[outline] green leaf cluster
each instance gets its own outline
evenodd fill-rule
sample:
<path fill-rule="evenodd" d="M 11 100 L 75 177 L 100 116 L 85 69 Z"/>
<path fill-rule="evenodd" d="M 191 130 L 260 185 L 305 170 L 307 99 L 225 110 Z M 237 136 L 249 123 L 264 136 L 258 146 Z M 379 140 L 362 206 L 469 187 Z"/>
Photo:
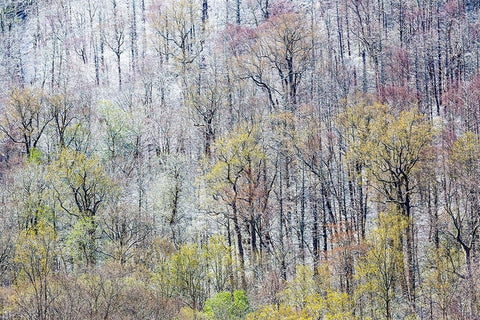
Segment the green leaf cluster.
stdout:
<path fill-rule="evenodd" d="M 235 320 L 244 319 L 249 309 L 249 302 L 247 294 L 242 290 L 236 290 L 232 292 L 219 292 L 213 297 L 206 300 L 204 310 L 206 315 L 209 320 Z"/>

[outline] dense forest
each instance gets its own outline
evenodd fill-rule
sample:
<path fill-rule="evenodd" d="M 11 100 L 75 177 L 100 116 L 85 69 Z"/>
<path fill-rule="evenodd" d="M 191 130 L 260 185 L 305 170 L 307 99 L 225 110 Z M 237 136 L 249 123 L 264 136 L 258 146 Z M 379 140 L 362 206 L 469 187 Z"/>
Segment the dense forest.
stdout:
<path fill-rule="evenodd" d="M 480 115 L 480 0 L 1 0 L 0 5 L 0 319 L 214 319 L 218 320 L 261 319 L 480 319 Z"/>

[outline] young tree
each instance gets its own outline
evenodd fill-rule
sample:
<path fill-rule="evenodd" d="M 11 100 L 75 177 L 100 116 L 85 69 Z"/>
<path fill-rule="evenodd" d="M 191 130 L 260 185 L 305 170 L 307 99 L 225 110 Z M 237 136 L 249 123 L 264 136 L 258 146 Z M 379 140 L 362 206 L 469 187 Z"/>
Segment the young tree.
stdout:
<path fill-rule="evenodd" d="M 226 290 L 229 286 L 232 290 L 234 286 L 233 281 L 233 262 L 231 257 L 232 251 L 231 253 L 232 248 L 227 244 L 222 236 L 218 235 L 212 235 L 209 239 L 205 247 L 205 253 L 209 266 L 209 278 L 212 283 L 213 292 L 221 292 Z"/>
<path fill-rule="evenodd" d="M 447 161 L 448 169 L 444 183 L 445 185 L 445 210 L 450 218 L 452 225 L 452 230 L 448 232 L 457 242 L 461 247 L 465 255 L 466 269 L 466 276 L 470 288 L 469 292 L 471 304 L 469 313 L 472 316 L 478 312 L 477 298 L 477 293 L 474 284 L 474 269 L 477 262 L 478 250 L 478 235 L 480 230 L 479 199 L 480 192 L 478 184 L 478 179 L 480 176 L 480 144 L 478 136 L 471 132 L 467 132 L 458 138 L 453 144 L 449 151 Z"/>
<path fill-rule="evenodd" d="M 179 249 L 171 258 L 170 262 L 171 274 L 178 294 L 186 299 L 186 304 L 193 309 L 198 310 L 202 308 L 205 301 L 208 296 L 207 273 L 208 272 L 207 261 L 202 247 L 194 244 L 188 244 L 179 248 Z"/>
<path fill-rule="evenodd" d="M 35 229 L 29 229 L 22 231 L 17 243 L 15 255 L 15 260 L 18 266 L 19 273 L 17 281 L 17 288 L 19 292 L 14 300 L 17 307 L 22 317 L 42 320 L 51 319 L 53 313 L 52 304 L 57 295 L 53 292 L 52 277 L 55 268 L 56 256 L 58 252 L 57 243 L 57 235 L 54 229 L 47 221 L 42 219 L 37 225 Z"/>
<path fill-rule="evenodd" d="M 112 51 L 115 54 L 117 67 L 118 77 L 118 87 L 120 91 L 122 88 L 122 66 L 121 57 L 123 53 L 126 49 L 125 47 L 127 30 L 125 18 L 124 19 L 122 9 L 119 5 L 118 0 L 112 0 L 112 10 L 111 14 L 110 19 L 113 23 L 113 29 L 106 29 L 104 34 L 104 38 L 103 40 Z"/>
<path fill-rule="evenodd" d="M 467 302 L 467 308 L 461 308 L 463 296 L 455 293 L 462 291 L 460 272 L 461 274 L 463 264 L 462 253 L 456 246 L 454 240 L 446 238 L 442 240 L 439 248 L 434 248 L 427 256 L 428 262 L 427 269 L 423 274 L 425 280 L 422 290 L 425 300 L 429 310 L 429 317 L 437 319 L 448 319 L 451 317 L 459 317 L 461 313 L 468 314 L 468 312 L 463 313 L 464 310 L 470 308 L 471 304 Z"/>
<path fill-rule="evenodd" d="M 263 320 L 284 319 L 286 320 L 293 319 L 356 319 L 352 311 L 352 305 L 350 297 L 347 294 L 336 291 L 328 284 L 328 280 L 324 278 L 325 282 L 322 286 L 317 282 L 312 269 L 301 265 L 297 267 L 297 273 L 294 279 L 286 283 L 286 289 L 279 293 L 282 302 L 278 305 L 264 305 L 254 312 L 248 314 L 246 319 L 259 319 Z M 330 277 L 323 274 L 322 276 Z"/>
<path fill-rule="evenodd" d="M 72 235 L 74 243 L 78 243 L 79 257 L 89 265 L 95 265 L 97 258 L 97 239 L 98 215 L 101 208 L 107 200 L 111 196 L 115 193 L 115 188 L 112 181 L 106 173 L 104 168 L 98 159 L 73 150 L 65 149 L 61 151 L 58 159 L 51 164 L 49 168 L 52 182 L 57 199 L 60 206 L 66 213 L 73 217 L 77 218 Z"/>
<path fill-rule="evenodd" d="M 403 276 L 403 250 L 402 237 L 408 225 L 407 219 L 398 213 L 393 208 L 393 212 L 383 213 L 378 216 L 376 229 L 370 234 L 368 241 L 369 248 L 366 253 L 357 266 L 356 270 L 357 272 L 356 276 L 359 282 L 356 293 L 361 300 L 364 294 L 370 299 L 370 310 L 372 318 L 378 316 L 387 319 L 393 319 L 395 314 L 396 306 L 396 299 L 401 281 Z"/>
<path fill-rule="evenodd" d="M 235 320 L 244 319 L 249 309 L 249 302 L 247 294 L 242 290 L 236 290 L 232 292 L 219 292 L 213 297 L 206 300 L 204 309 L 207 320 Z"/>
<path fill-rule="evenodd" d="M 229 135 L 217 141 L 214 148 L 214 156 L 215 162 L 205 177 L 206 183 L 212 191 L 212 195 L 221 201 L 229 207 L 227 218 L 232 221 L 237 240 L 237 248 L 239 257 L 242 286 L 245 287 L 245 256 L 243 244 L 243 233 L 242 229 L 243 221 L 247 224 L 250 237 L 252 256 L 254 260 L 261 246 L 264 245 L 259 212 L 257 208 L 258 197 L 262 196 L 260 184 L 266 182 L 262 180 L 262 164 L 266 159 L 266 155 L 259 141 L 259 128 L 244 124 L 239 126 Z"/>

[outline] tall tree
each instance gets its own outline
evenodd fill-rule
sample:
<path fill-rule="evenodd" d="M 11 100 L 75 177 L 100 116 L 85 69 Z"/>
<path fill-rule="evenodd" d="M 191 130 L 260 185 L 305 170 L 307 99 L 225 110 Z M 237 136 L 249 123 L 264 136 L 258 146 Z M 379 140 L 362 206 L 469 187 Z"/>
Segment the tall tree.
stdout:
<path fill-rule="evenodd" d="M 416 295 L 418 266 L 415 258 L 416 252 L 413 209 L 414 203 L 413 196 L 416 184 L 415 173 L 421 161 L 428 160 L 428 150 L 433 138 L 433 130 L 430 122 L 415 110 L 403 111 L 396 115 L 387 106 L 375 105 L 349 108 L 344 116 L 348 119 L 349 126 L 355 130 L 356 134 L 360 139 L 350 145 L 350 155 L 365 162 L 365 170 L 371 176 L 372 185 L 378 193 L 379 199 L 385 203 L 391 203 L 395 205 L 399 213 L 407 219 L 409 223 L 404 233 L 405 239 L 405 279 L 407 287 L 407 295 L 412 313 L 416 313 Z"/>
<path fill-rule="evenodd" d="M 480 160 L 479 156 L 480 146 L 479 139 L 477 135 L 471 132 L 467 132 L 461 136 L 455 141 L 450 149 L 447 160 L 448 170 L 444 181 L 445 191 L 445 210 L 450 218 L 453 225 L 451 231 L 448 231 L 461 247 L 465 255 L 466 267 L 466 278 L 470 284 L 474 282 L 474 275 L 473 271 L 478 261 L 478 236 L 480 225 L 480 217 L 478 207 L 479 201 L 478 197 L 479 193 L 477 180 L 480 173 Z M 474 317 L 478 310 L 478 293 L 473 286 L 469 285 L 470 289 L 468 291 L 470 303 L 469 310 L 470 316 Z"/>
<path fill-rule="evenodd" d="M 14 89 L 10 95 L 10 100 L 3 115 L 2 123 L 0 125 L 0 130 L 10 139 L 15 143 L 22 144 L 26 155 L 29 156 L 34 148 L 37 148 L 47 126 L 53 118 L 48 112 L 43 93 L 37 90 L 29 88 L 23 89 Z"/>

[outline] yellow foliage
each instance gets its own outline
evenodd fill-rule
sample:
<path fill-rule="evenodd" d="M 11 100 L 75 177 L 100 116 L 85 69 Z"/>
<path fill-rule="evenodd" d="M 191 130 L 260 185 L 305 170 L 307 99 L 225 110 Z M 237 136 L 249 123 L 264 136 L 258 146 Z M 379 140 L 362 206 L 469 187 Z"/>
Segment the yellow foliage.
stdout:
<path fill-rule="evenodd" d="M 217 140 L 214 146 L 214 151 L 216 158 L 216 162 L 207 174 L 203 177 L 208 183 L 213 192 L 217 192 L 237 183 L 238 179 L 243 176 L 258 168 L 259 164 L 266 159 L 266 155 L 260 143 L 260 133 L 258 127 L 251 127 L 246 124 L 241 124 L 232 132 L 226 136 Z"/>
<path fill-rule="evenodd" d="M 294 307 L 302 309 L 306 306 L 308 297 L 310 297 L 315 294 L 317 290 L 313 275 L 313 271 L 309 266 L 298 265 L 296 269 L 296 274 L 295 278 L 291 281 L 287 283 L 287 288 L 280 293 L 281 300 L 285 302 L 285 303 Z"/>
<path fill-rule="evenodd" d="M 51 289 L 52 285 L 52 280 L 50 275 L 52 274 L 56 256 L 58 254 L 56 246 L 56 234 L 52 226 L 48 225 L 43 219 L 37 223 L 35 228 L 28 229 L 20 233 L 16 246 L 15 259 L 18 269 L 18 275 L 16 281 L 15 288 L 18 289 L 17 295 L 12 297 L 13 306 L 16 305 L 35 310 L 36 318 L 44 319 L 49 309 L 49 304 L 54 294 Z"/>
<path fill-rule="evenodd" d="M 451 168 L 452 178 L 457 179 L 456 183 L 462 183 L 467 185 L 474 186 L 477 184 L 477 180 L 480 174 L 480 144 L 479 137 L 474 133 L 470 132 L 466 132 L 455 141 L 451 148 L 448 160 Z"/>
<path fill-rule="evenodd" d="M 396 115 L 387 106 L 380 104 L 362 105 L 349 108 L 339 116 L 339 122 L 344 131 L 345 138 L 348 144 L 347 161 L 358 161 L 365 165 L 369 174 L 381 183 L 391 183 L 395 176 L 406 176 L 412 172 L 418 162 L 426 157 L 426 147 L 432 142 L 434 131 L 430 122 L 416 110 L 403 111 Z"/>
<path fill-rule="evenodd" d="M 30 155 L 31 148 L 36 148 L 39 141 L 44 132 L 46 127 L 52 118 L 45 107 L 44 99 L 44 95 L 42 91 L 26 87 L 28 88 L 16 88 L 11 91 L 9 102 L 5 110 L 1 115 L 0 122 L 0 131 L 11 140 L 16 143 L 23 144 L 27 155 Z"/>
<path fill-rule="evenodd" d="M 23 89 L 16 88 L 11 91 L 10 96 L 9 107 L 7 110 L 6 119 L 14 119 L 22 121 L 25 121 L 29 119 L 35 119 L 39 114 L 42 108 L 41 101 L 43 93 L 34 89 L 28 87 Z M 21 129 L 23 130 L 22 134 L 29 134 L 33 132 L 27 132 L 30 127 L 25 126 Z M 26 122 L 24 123 L 21 124 L 27 124 Z"/>
<path fill-rule="evenodd" d="M 312 318 L 307 316 L 305 312 L 297 310 L 293 307 L 281 304 L 281 305 L 277 307 L 272 305 L 263 306 L 262 308 L 254 312 L 247 315 L 246 320 L 313 320 Z"/>
<path fill-rule="evenodd" d="M 356 278 L 360 281 L 356 292 L 357 298 L 367 295 L 373 296 L 375 300 L 370 302 L 379 304 L 383 314 L 388 319 L 391 315 L 391 308 L 403 271 L 403 263 L 404 257 L 403 252 L 402 235 L 408 224 L 408 220 L 395 211 L 388 213 L 381 213 L 377 220 L 377 228 L 369 235 L 368 242 L 370 247 L 366 254 L 359 262 L 356 269 Z"/>
<path fill-rule="evenodd" d="M 170 260 L 169 266 L 174 286 L 179 292 L 182 295 L 189 300 L 189 306 L 196 309 L 200 308 L 207 297 L 207 281 L 208 267 L 205 252 L 202 247 L 195 244 L 187 244 L 180 247 L 178 251 L 173 254 Z"/>
<path fill-rule="evenodd" d="M 185 307 L 181 308 L 179 313 L 177 317 L 174 319 L 183 320 L 207 320 L 209 319 L 207 315 L 200 311 L 193 309 L 189 307 Z"/>
<path fill-rule="evenodd" d="M 213 235 L 209 240 L 206 246 L 205 251 L 205 256 L 207 260 L 209 265 L 208 276 L 213 283 L 216 292 L 219 292 L 225 290 L 226 283 L 231 271 L 233 266 L 233 262 L 231 256 L 231 248 L 225 243 L 225 239 L 220 235 Z"/>
<path fill-rule="evenodd" d="M 448 243 L 441 243 L 443 244 L 440 248 L 431 250 L 430 258 L 431 260 L 431 264 L 424 274 L 424 280 L 423 289 L 425 294 L 429 295 L 437 307 L 434 311 L 435 318 L 443 319 L 447 318 L 452 303 L 457 297 L 456 293 L 460 283 L 459 278 L 456 273 L 456 270 L 460 269 L 460 265 L 463 261 L 462 253 L 454 246 L 449 246 Z"/>
<path fill-rule="evenodd" d="M 282 302 L 279 306 L 268 305 L 263 306 L 256 311 L 250 314 L 247 319 L 293 319 L 297 320 L 302 319 L 342 319 L 346 320 L 351 319 L 355 319 L 352 312 L 353 308 L 352 302 L 348 294 L 335 291 L 330 288 L 319 288 L 314 279 L 314 275 L 312 269 L 307 266 L 297 266 L 297 270 L 296 277 L 291 281 L 287 283 L 287 288 L 279 294 Z M 317 292 L 320 289 L 326 292 L 323 295 Z"/>
<path fill-rule="evenodd" d="M 324 301 L 325 307 L 324 306 L 325 313 L 324 318 L 327 320 L 341 319 L 345 320 L 350 319 L 354 319 L 352 311 L 352 304 L 350 298 L 347 293 L 341 293 L 337 291 L 331 291 L 327 293 L 327 296 Z"/>
<path fill-rule="evenodd" d="M 99 207 L 105 199 L 107 195 L 114 192 L 116 188 L 111 178 L 107 175 L 103 166 L 98 158 L 73 150 L 65 148 L 61 151 L 57 160 L 49 166 L 49 179 L 58 186 L 56 189 L 59 200 L 62 201 L 62 208 L 66 210 L 71 214 L 88 216 L 90 217 L 95 215 Z M 69 198 L 74 198 L 74 201 Z"/>
<path fill-rule="evenodd" d="M 480 157 L 480 146 L 479 137 L 475 133 L 471 132 L 466 132 L 455 141 L 452 147 L 451 152 L 451 163 L 468 163 L 474 161 L 478 161 Z"/>
<path fill-rule="evenodd" d="M 38 279 L 45 277 L 50 273 L 56 252 L 56 233 L 52 226 L 47 224 L 42 218 L 36 225 L 35 228 L 28 229 L 20 233 L 17 243 L 15 254 L 15 261 L 18 265 L 20 271 L 18 279 L 33 282 L 34 285 Z"/>

